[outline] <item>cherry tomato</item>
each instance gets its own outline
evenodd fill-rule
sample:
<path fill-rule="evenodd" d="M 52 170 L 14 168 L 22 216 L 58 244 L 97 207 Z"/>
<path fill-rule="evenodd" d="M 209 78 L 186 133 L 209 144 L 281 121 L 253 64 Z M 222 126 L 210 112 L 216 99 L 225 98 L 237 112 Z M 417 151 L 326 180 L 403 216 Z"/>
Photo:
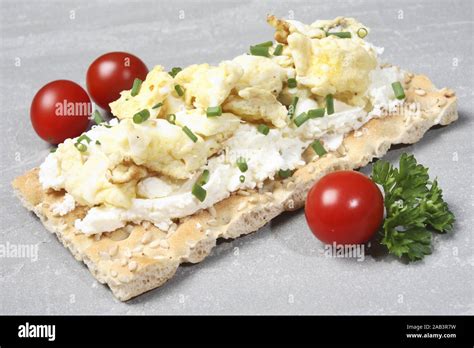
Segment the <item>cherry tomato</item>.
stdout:
<path fill-rule="evenodd" d="M 129 53 L 123 52 L 111 52 L 98 57 L 89 67 L 87 73 L 86 80 L 88 92 L 95 103 L 104 109 L 110 111 L 110 108 L 108 104 L 118 99 L 121 91 L 131 89 L 135 78 L 144 80 L 148 72 L 146 65 L 137 57 Z"/>
<path fill-rule="evenodd" d="M 38 135 L 43 139 L 52 144 L 57 144 L 62 142 L 66 139 L 78 136 L 86 130 L 88 126 L 92 107 L 90 99 L 86 91 L 79 85 L 72 81 L 66 80 L 57 80 L 49 83 L 42 87 L 36 94 L 33 99 L 30 110 L 30 116 L 33 127 Z"/>
<path fill-rule="evenodd" d="M 328 174 L 321 179 L 311 188 L 306 199 L 305 214 L 309 226 L 314 235 L 324 243 L 349 244 L 361 244 L 369 241 L 382 224 L 384 209 L 382 193 L 374 182 L 361 173 L 353 171 L 339 171 Z"/>

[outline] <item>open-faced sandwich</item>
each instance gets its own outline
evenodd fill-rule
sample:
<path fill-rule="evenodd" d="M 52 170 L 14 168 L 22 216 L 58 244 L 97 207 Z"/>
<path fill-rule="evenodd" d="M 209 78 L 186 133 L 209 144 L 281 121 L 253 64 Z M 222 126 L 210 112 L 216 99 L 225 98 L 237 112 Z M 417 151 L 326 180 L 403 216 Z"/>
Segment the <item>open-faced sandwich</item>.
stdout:
<path fill-rule="evenodd" d="M 47 229 L 54 233 L 78 260 L 82 260 L 99 281 L 108 285 L 119 300 L 126 300 L 161 285 L 171 278 L 181 263 L 196 263 L 204 259 L 215 245 L 218 238 L 234 238 L 257 230 L 281 212 L 301 208 L 308 191 L 319 178 L 332 171 L 358 168 L 385 154 L 392 144 L 415 143 L 431 126 L 448 124 L 457 119 L 456 98 L 452 90 L 436 88 L 427 77 L 413 74 L 391 65 L 380 63 L 379 56 L 383 50 L 365 41 L 370 29 L 351 18 L 317 21 L 310 25 L 268 16 L 268 22 L 276 29 L 275 40 L 251 46 L 250 52 L 214 66 L 199 64 L 166 72 L 162 66 L 153 67 L 144 81 L 136 80 L 132 89 L 123 91 L 119 99 L 109 104 L 116 119 L 96 125 L 79 137 L 66 140 L 36 168 L 17 178 L 13 185 L 24 205 L 38 215 Z"/>

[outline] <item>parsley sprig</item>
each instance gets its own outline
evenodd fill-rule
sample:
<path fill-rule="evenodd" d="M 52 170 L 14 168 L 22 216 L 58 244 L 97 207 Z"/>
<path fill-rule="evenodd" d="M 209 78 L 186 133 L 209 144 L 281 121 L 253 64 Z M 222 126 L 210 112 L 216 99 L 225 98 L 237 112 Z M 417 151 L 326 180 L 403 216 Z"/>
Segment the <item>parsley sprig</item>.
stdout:
<path fill-rule="evenodd" d="M 430 181 L 427 168 L 417 162 L 413 155 L 409 155 L 405 153 L 401 156 L 398 170 L 389 163 L 384 161 L 377 161 L 373 166 L 372 178 L 376 183 L 382 186 L 385 194 L 384 202 L 387 215 L 383 224 L 382 238 L 381 243 L 387 247 L 389 252 L 399 257 L 405 257 L 412 261 L 420 260 L 426 255 L 431 254 L 432 232 L 444 233 L 452 229 L 454 221 L 454 215 L 449 209 L 447 203 L 443 200 L 442 191 L 439 187 L 437 180 Z"/>

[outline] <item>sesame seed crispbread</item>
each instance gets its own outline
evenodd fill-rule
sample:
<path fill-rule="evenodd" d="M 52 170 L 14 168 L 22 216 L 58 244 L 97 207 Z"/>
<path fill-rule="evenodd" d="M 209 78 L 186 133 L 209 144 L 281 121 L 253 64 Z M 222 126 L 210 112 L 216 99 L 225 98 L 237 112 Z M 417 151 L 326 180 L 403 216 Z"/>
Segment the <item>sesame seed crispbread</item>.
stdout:
<path fill-rule="evenodd" d="M 415 117 L 401 113 L 369 121 L 362 129 L 347 135 L 339 149 L 309 163 L 296 171 L 293 176 L 282 181 L 273 181 L 265 185 L 262 190 L 238 192 L 211 208 L 181 220 L 177 227 L 166 233 L 149 223 L 129 226 L 109 233 L 104 233 L 100 238 L 87 236 L 74 230 L 74 221 L 85 216 L 88 208 L 81 206 L 64 216 L 55 216 L 51 206 L 64 198 L 65 192 L 43 191 L 38 178 L 38 168 L 33 169 L 14 180 L 12 185 L 26 208 L 35 212 L 48 230 L 56 234 L 59 240 L 72 252 L 76 259 L 84 262 L 99 282 L 107 284 L 118 299 L 124 301 L 160 286 L 173 276 L 180 264 L 188 262 L 195 263 L 202 261 L 215 245 L 218 238 L 233 238 L 253 232 L 284 211 L 297 209 L 303 206 L 306 194 L 312 185 L 325 174 L 337 170 L 348 170 L 362 167 L 374 158 L 383 156 L 393 144 L 417 142 L 429 128 L 435 125 L 447 125 L 457 119 L 457 100 L 452 91 L 447 89 L 437 90 L 426 76 L 408 74 L 404 82 L 408 103 L 417 102 L 421 108 L 421 116 Z"/>

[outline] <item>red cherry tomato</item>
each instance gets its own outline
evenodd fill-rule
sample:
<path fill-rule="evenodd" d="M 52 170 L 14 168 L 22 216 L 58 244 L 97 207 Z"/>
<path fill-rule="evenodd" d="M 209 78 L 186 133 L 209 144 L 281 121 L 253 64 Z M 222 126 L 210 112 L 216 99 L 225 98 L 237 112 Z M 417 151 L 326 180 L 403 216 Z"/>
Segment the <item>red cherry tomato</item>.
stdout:
<path fill-rule="evenodd" d="M 111 52 L 98 57 L 89 67 L 87 73 L 86 80 L 88 92 L 95 103 L 104 109 L 111 111 L 108 104 L 118 99 L 121 91 L 131 89 L 135 78 L 144 80 L 148 72 L 146 65 L 137 57 L 129 53 L 123 52 Z"/>
<path fill-rule="evenodd" d="M 375 183 L 363 174 L 353 171 L 339 171 L 328 174 L 318 181 L 310 190 L 306 199 L 305 214 L 309 226 L 314 235 L 324 243 L 349 244 L 361 244 L 369 241 L 382 224 L 384 211 L 383 198 L 381 192 Z"/>
<path fill-rule="evenodd" d="M 66 80 L 57 80 L 49 83 L 42 87 L 36 94 L 33 99 L 30 110 L 30 116 L 33 127 L 38 135 L 43 139 L 52 144 L 57 144 L 62 142 L 68 138 L 77 137 L 87 129 L 89 122 L 92 106 L 90 99 L 86 91 L 79 85 L 72 81 Z"/>

